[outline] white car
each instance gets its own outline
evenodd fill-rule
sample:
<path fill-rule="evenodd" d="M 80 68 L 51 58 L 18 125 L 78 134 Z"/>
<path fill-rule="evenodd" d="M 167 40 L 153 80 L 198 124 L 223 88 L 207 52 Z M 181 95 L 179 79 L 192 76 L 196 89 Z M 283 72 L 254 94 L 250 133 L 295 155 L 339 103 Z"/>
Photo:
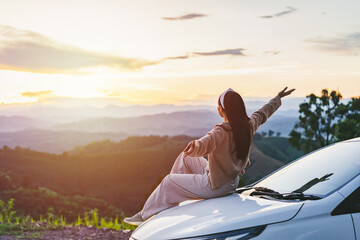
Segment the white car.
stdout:
<path fill-rule="evenodd" d="M 143 223 L 135 230 L 130 239 L 135 240 L 186 240 L 242 240 L 246 239 L 261 240 L 267 239 L 282 240 L 317 240 L 321 239 L 350 240 L 360 239 L 360 137 L 328 146 L 313 152 L 285 166 L 253 184 L 246 187 L 237 189 L 237 193 L 214 199 L 185 201 L 178 206 L 168 209 L 154 216 Z"/>

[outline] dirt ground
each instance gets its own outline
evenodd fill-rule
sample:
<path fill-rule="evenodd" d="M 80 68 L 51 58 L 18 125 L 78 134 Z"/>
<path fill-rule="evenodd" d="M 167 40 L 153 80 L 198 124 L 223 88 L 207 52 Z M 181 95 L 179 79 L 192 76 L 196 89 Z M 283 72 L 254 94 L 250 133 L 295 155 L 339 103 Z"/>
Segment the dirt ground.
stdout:
<path fill-rule="evenodd" d="M 128 240 L 131 235 L 132 231 L 130 230 L 122 230 L 118 231 L 110 229 L 105 228 L 101 229 L 97 229 L 96 227 L 90 226 L 89 227 L 83 226 L 66 226 L 59 229 L 54 230 L 34 231 L 26 231 L 19 235 L 13 236 L 15 235 L 0 235 L 1 240 L 29 239 L 48 240 L 108 240 Z"/>

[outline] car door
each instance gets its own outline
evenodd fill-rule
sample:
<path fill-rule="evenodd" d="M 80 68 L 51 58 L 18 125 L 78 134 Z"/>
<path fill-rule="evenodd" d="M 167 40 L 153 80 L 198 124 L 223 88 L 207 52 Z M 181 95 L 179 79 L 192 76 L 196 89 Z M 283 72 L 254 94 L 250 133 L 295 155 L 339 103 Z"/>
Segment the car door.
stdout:
<path fill-rule="evenodd" d="M 351 213 L 353 220 L 355 233 L 356 235 L 356 239 L 360 240 L 360 186 L 355 192 L 355 193 L 350 204 L 351 204 Z"/>
<path fill-rule="evenodd" d="M 360 187 L 359 187 L 354 191 L 347 197 L 345 199 L 342 203 L 337 206 L 331 214 L 331 215 L 335 216 L 337 215 L 350 214 L 352 218 L 353 222 L 355 235 L 357 240 L 360 240 Z"/>

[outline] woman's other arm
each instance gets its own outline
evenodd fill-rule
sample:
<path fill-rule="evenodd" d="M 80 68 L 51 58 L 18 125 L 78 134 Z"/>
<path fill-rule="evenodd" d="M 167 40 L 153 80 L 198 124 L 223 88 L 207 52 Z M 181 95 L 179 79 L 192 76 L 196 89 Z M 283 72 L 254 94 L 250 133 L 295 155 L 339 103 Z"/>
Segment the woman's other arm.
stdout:
<path fill-rule="evenodd" d="M 201 157 L 206 155 L 214 151 L 219 142 L 222 141 L 223 136 L 223 132 L 224 130 L 220 127 L 215 126 L 213 129 L 200 139 L 191 141 L 187 146 L 184 151 L 185 156 L 197 157 Z"/>

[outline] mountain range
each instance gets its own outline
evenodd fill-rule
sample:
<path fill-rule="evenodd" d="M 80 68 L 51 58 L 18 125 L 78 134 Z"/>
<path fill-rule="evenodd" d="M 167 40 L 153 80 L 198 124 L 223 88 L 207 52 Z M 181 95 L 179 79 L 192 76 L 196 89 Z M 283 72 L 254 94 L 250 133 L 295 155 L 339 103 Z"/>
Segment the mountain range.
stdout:
<path fill-rule="evenodd" d="M 196 137 L 200 137 L 204 135 L 209 131 L 217 124 L 224 120 L 220 117 L 217 112 L 206 110 L 198 110 L 194 111 L 187 111 L 147 115 L 135 117 L 119 118 L 104 117 L 98 118 L 90 118 L 68 123 L 55 123 L 18 116 L 11 117 L 5 116 L 0 117 L 1 126 L 0 129 L 0 147 L 6 145 L 10 147 L 14 147 L 18 146 L 39 151 L 45 151 L 53 153 L 60 153 L 64 151 L 68 151 L 78 145 L 87 144 L 94 141 L 104 140 L 106 139 L 116 141 L 120 140 L 128 136 L 141 136 L 154 135 L 167 136 L 186 135 Z M 258 132 L 272 130 L 276 132 L 280 132 L 282 136 L 287 136 L 297 120 L 297 117 L 285 116 L 280 112 L 276 112 L 259 128 Z"/>

